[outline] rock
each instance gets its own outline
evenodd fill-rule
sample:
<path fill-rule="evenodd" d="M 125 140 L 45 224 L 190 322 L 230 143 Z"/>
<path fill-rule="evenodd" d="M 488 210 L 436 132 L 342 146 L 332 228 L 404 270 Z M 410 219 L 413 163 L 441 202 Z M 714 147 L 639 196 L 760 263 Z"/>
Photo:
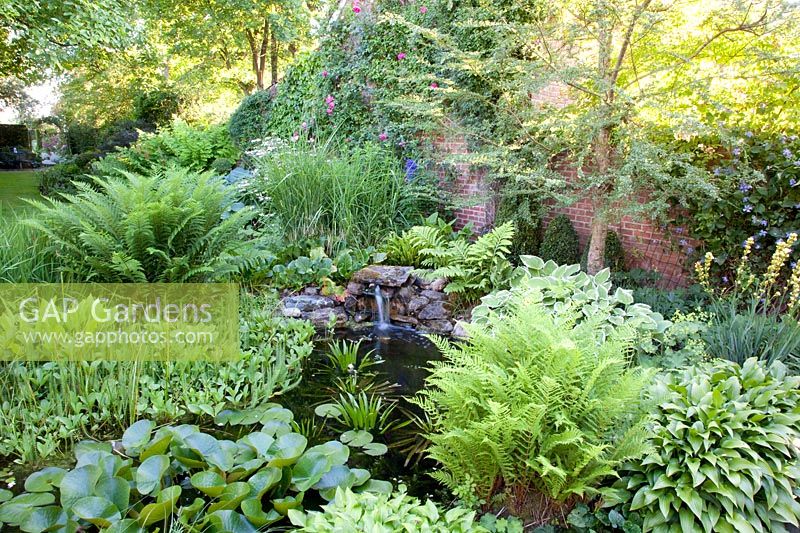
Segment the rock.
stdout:
<path fill-rule="evenodd" d="M 464 326 L 464 324 L 462 321 L 458 321 L 453 328 L 452 333 L 452 337 L 459 339 L 468 339 L 469 335 Z"/>
<path fill-rule="evenodd" d="M 319 294 L 319 288 L 315 287 L 308 287 L 304 288 L 303 293 L 304 295 L 308 295 L 315 296 Z"/>
<path fill-rule="evenodd" d="M 284 299 L 282 303 L 284 308 L 296 308 L 303 312 L 308 312 L 325 308 L 330 308 L 334 306 L 334 302 L 327 297 L 315 295 L 301 295 L 297 296 L 291 296 Z"/>
<path fill-rule="evenodd" d="M 448 320 L 432 320 L 424 322 L 424 326 L 430 331 L 437 334 L 445 335 L 449 335 L 454 329 L 453 324 Z"/>
<path fill-rule="evenodd" d="M 447 294 L 442 292 L 430 290 L 423 290 L 420 295 L 429 299 L 433 301 L 440 301 L 447 300 L 448 296 Z"/>
<path fill-rule="evenodd" d="M 356 323 L 360 323 L 371 320 L 372 316 L 372 312 L 363 311 L 359 311 L 355 313 L 353 318 Z"/>
<path fill-rule="evenodd" d="M 447 284 L 447 283 L 446 279 L 442 278 L 438 278 L 430 283 L 429 288 L 430 290 L 434 291 L 441 292 Z"/>
<path fill-rule="evenodd" d="M 346 291 L 350 294 L 355 296 L 359 296 L 363 294 L 364 288 L 363 284 L 353 282 L 349 282 L 346 287 Z"/>
<path fill-rule="evenodd" d="M 450 314 L 446 308 L 444 302 L 440 301 L 435 301 L 424 307 L 418 314 L 418 318 L 423 321 L 428 320 L 444 320 L 449 318 Z"/>
<path fill-rule="evenodd" d="M 301 310 L 297 308 L 293 307 L 283 308 L 282 311 L 283 316 L 289 318 L 301 318 L 302 314 Z"/>
<path fill-rule="evenodd" d="M 414 314 L 418 313 L 419 311 L 430 303 L 430 301 L 427 297 L 419 296 L 414 298 L 409 302 L 408 307 L 408 312 Z"/>
<path fill-rule="evenodd" d="M 408 286 L 404 286 L 398 290 L 394 297 L 394 301 L 399 301 L 403 303 L 407 303 L 416 296 L 416 291 L 412 287 Z"/>
<path fill-rule="evenodd" d="M 391 300 L 389 312 L 391 317 L 393 317 L 396 315 L 404 315 L 408 313 L 406 305 L 397 299 Z"/>
<path fill-rule="evenodd" d="M 328 327 L 330 323 L 332 314 L 335 317 L 335 322 L 334 327 L 339 327 L 344 326 L 347 320 L 344 311 L 340 308 L 323 308 L 314 310 L 304 315 L 303 318 L 311 321 L 314 326 L 319 329 Z"/>
<path fill-rule="evenodd" d="M 382 287 L 401 287 L 407 282 L 414 267 L 371 265 L 357 272 L 353 276 L 352 281 L 366 285 L 371 284 L 376 284 Z"/>
<path fill-rule="evenodd" d="M 393 322 L 401 323 L 410 325 L 415 326 L 419 325 L 419 321 L 415 318 L 411 316 L 405 315 L 397 315 L 391 317 Z"/>

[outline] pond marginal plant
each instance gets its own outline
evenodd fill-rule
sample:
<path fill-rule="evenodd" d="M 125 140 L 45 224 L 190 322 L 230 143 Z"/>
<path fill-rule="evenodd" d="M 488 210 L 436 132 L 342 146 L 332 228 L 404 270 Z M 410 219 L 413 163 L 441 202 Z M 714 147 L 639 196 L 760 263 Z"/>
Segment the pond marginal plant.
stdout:
<path fill-rule="evenodd" d="M 348 435 L 347 444 L 336 440 L 308 448 L 305 436 L 291 431 L 292 413 L 275 404 L 269 404 L 258 410 L 221 413 L 217 423 L 249 423 L 256 419 L 261 428 L 234 441 L 217 438 L 190 425 L 157 427 L 149 420 L 138 421 L 126 430 L 120 442 L 114 444 L 90 441 L 80 442 L 75 449 L 76 466 L 70 470 L 50 466 L 29 476 L 25 482 L 25 492 L 14 497 L 7 491 L 0 491 L 0 523 L 27 532 L 58 530 L 72 531 L 98 529 L 110 532 L 137 532 L 155 529 L 164 530 L 251 532 L 284 522 L 289 509 L 302 509 L 304 499 L 332 500 L 337 488 L 392 493 L 391 483 L 371 479 L 369 471 L 346 466 L 351 450 L 370 443 L 371 435 Z M 380 451 L 373 447 L 368 451 L 374 456 Z"/>
<path fill-rule="evenodd" d="M 645 409 L 641 405 L 642 392 L 654 371 L 631 366 L 633 331 L 624 327 L 607 334 L 598 320 L 588 317 L 577 324 L 562 316 L 557 320 L 542 305 L 523 299 L 511 303 L 505 314 L 489 313 L 486 327 L 471 325 L 469 341 L 456 345 L 442 339 L 436 340 L 444 359 L 434 363 L 426 387 L 414 400 L 429 417 L 433 428 L 426 436 L 432 442 L 427 455 L 442 466 L 431 475 L 454 492 L 462 501 L 489 509 L 505 506 L 511 514 L 539 524 L 564 519 L 577 501 L 603 494 L 602 482 L 614 477 L 622 464 L 648 453 Z"/>

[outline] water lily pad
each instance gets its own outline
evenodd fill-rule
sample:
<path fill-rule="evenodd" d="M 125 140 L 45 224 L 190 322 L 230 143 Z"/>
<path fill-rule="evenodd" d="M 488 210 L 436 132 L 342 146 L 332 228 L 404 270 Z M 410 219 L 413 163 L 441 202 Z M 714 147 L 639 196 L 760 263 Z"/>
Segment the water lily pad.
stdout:
<path fill-rule="evenodd" d="M 27 492 L 47 492 L 53 489 L 53 487 L 58 485 L 65 474 L 67 470 L 56 467 L 48 467 L 30 475 L 25 482 L 24 487 Z"/>
<path fill-rule="evenodd" d="M 72 505 L 71 510 L 76 516 L 100 528 L 106 528 L 122 518 L 119 510 L 112 502 L 105 498 L 96 496 L 90 496 L 79 499 Z"/>
<path fill-rule="evenodd" d="M 283 519 L 283 515 L 272 509 L 267 513 L 264 512 L 260 498 L 253 498 L 242 501 L 241 508 L 246 518 L 258 528 L 262 528 Z"/>
<path fill-rule="evenodd" d="M 298 509 L 302 504 L 304 493 L 302 492 L 295 496 L 288 496 L 284 498 L 277 499 L 273 499 L 272 503 L 276 511 L 285 516 L 290 509 Z"/>
<path fill-rule="evenodd" d="M 331 457 L 321 452 L 315 451 L 310 451 L 301 456 L 292 469 L 292 485 L 296 491 L 306 491 L 319 482 L 323 475 L 329 471 L 333 465 Z"/>
<path fill-rule="evenodd" d="M 220 495 L 226 486 L 226 481 L 219 473 L 212 471 L 203 471 L 195 474 L 190 478 L 191 485 L 207 495 L 214 498 Z"/>
<path fill-rule="evenodd" d="M 32 510 L 27 517 L 19 526 L 22 531 L 29 533 L 36 533 L 53 531 L 61 529 L 65 527 L 67 523 L 67 518 L 66 514 L 60 506 L 48 506 L 46 507 L 39 507 Z"/>
<path fill-rule="evenodd" d="M 121 442 L 126 451 L 130 454 L 136 451 L 147 444 L 150 440 L 154 424 L 151 420 L 141 420 L 136 422 L 128 428 L 127 428 L 123 434 Z"/>
<path fill-rule="evenodd" d="M 148 458 L 137 468 L 135 477 L 136 487 L 141 494 L 148 495 L 155 495 L 161 488 L 162 479 L 169 467 L 170 461 L 166 455 L 156 455 Z"/>
<path fill-rule="evenodd" d="M 102 470 L 98 467 L 94 465 L 86 465 L 67 472 L 62 478 L 60 482 L 60 499 L 62 507 L 66 509 L 70 509 L 74 503 L 82 498 L 94 495 L 95 491 L 95 487 L 102 474 Z"/>
<path fill-rule="evenodd" d="M 241 514 L 231 510 L 221 510 L 213 513 L 208 517 L 210 522 L 215 528 L 216 531 L 222 531 L 228 533 L 254 533 L 258 530 L 254 525 L 249 522 L 246 517 Z"/>
<path fill-rule="evenodd" d="M 271 456 L 268 466 L 272 466 L 281 467 L 293 464 L 301 456 L 307 445 L 307 439 L 302 435 L 295 433 L 288 433 L 277 438 L 275 442 L 270 448 L 269 452 Z"/>
<path fill-rule="evenodd" d="M 212 513 L 219 510 L 235 510 L 243 500 L 247 498 L 251 493 L 251 488 L 249 484 L 244 482 L 236 482 L 227 485 L 219 496 L 218 501 L 209 506 L 209 512 Z"/>
<path fill-rule="evenodd" d="M 259 471 L 249 478 L 248 483 L 251 487 L 255 496 L 260 497 L 269 490 L 275 486 L 281 481 L 283 474 L 281 469 L 274 467 L 267 467 Z"/>
<path fill-rule="evenodd" d="M 163 490 L 158 494 L 156 502 L 146 505 L 139 514 L 138 523 L 144 527 L 163 520 L 168 516 L 175 512 L 177 506 L 177 502 L 181 494 L 182 490 L 180 486 L 174 485 Z"/>

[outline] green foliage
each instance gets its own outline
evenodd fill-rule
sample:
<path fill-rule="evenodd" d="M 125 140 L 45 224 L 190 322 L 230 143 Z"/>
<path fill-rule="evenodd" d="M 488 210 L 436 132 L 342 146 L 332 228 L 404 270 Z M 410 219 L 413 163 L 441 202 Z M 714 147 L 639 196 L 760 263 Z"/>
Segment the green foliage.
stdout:
<path fill-rule="evenodd" d="M 181 104 L 180 96 L 172 90 L 166 89 L 159 89 L 151 91 L 137 94 L 133 102 L 135 119 L 144 121 L 158 127 L 168 126 L 178 114 L 180 110 Z"/>
<path fill-rule="evenodd" d="M 43 196 L 56 197 L 61 193 L 71 193 L 75 192 L 74 181 L 86 181 L 87 170 L 72 162 L 69 162 L 56 165 L 41 172 L 40 185 L 40 190 Z"/>
<path fill-rule="evenodd" d="M 467 241 L 472 235 L 471 229 L 467 227 L 457 232 L 452 228 L 455 221 L 447 222 L 435 212 L 425 219 L 423 224 L 405 231 L 401 234 L 392 233 L 387 236 L 380 248 L 381 253 L 385 254 L 384 264 L 392 265 L 421 267 L 424 257 L 420 252 L 426 245 L 426 240 L 419 238 L 419 233 L 428 231 L 419 228 L 433 228 L 434 233 L 438 233 L 444 241 L 462 240 Z M 438 238 L 436 242 L 441 242 Z"/>
<path fill-rule="evenodd" d="M 401 163 L 385 148 L 371 144 L 349 150 L 345 147 L 338 149 L 331 142 L 321 143 L 299 142 L 291 146 L 286 146 L 256 158 L 256 175 L 247 191 L 264 210 L 275 215 L 283 228 L 286 241 L 295 242 L 311 239 L 324 241 L 327 253 L 333 255 L 344 246 L 363 248 L 378 244 L 388 232 L 406 227 L 410 221 L 421 217 L 421 201 L 435 195 L 432 188 L 423 183 L 407 183 L 403 177 Z"/>
<path fill-rule="evenodd" d="M 507 222 L 470 243 L 465 239 L 447 240 L 439 228 L 428 226 L 417 226 L 411 229 L 412 240 L 418 249 L 422 264 L 425 269 L 416 271 L 422 279 L 433 280 L 439 278 L 445 278 L 449 281 L 443 290 L 448 293 L 456 294 L 466 302 L 474 302 L 486 294 L 507 285 L 512 269 L 508 257 L 515 230 L 513 223 Z"/>
<path fill-rule="evenodd" d="M 800 182 L 800 141 L 797 136 L 728 132 L 729 136 L 711 157 L 707 151 L 697 150 L 697 158 L 712 169 L 719 196 L 711 198 L 696 198 L 686 216 L 681 219 L 689 234 L 701 241 L 705 250 L 712 252 L 716 260 L 714 267 L 729 272 L 735 270 L 738 253 L 747 237 L 756 237 L 750 259 L 757 269 L 766 267 L 776 243 L 800 227 L 800 187 L 795 186 Z M 795 261 L 800 256 L 794 254 Z"/>
<path fill-rule="evenodd" d="M 219 179 L 207 174 L 196 174 L 183 169 L 171 169 L 162 174 L 143 176 L 127 173 L 121 178 L 96 179 L 94 184 L 99 190 L 82 183 L 76 185 L 79 192 L 75 195 L 64 195 L 65 201 L 31 202 L 37 209 L 29 224 L 47 237 L 49 250 L 62 260 L 64 269 L 77 279 L 101 282 L 156 282 L 199 281 L 230 278 L 258 265 L 263 259 L 263 253 L 256 242 L 248 241 L 244 226 L 255 215 L 250 209 L 228 212 L 234 200 L 229 189 Z"/>
<path fill-rule="evenodd" d="M 710 356 L 726 359 L 742 364 L 749 358 L 754 357 L 769 364 L 775 361 L 781 361 L 795 371 L 800 370 L 800 326 L 794 318 L 788 315 L 779 315 L 764 311 L 757 300 L 742 303 L 734 298 L 722 298 L 712 302 L 709 307 L 711 317 L 701 334 L 702 339 Z"/>
<path fill-rule="evenodd" d="M 273 318 L 268 300 L 243 295 L 241 325 L 242 358 L 222 365 L 205 362 L 145 362 L 3 363 L 0 368 L 0 455 L 26 464 L 68 450 L 71 443 L 85 435 L 102 438 L 119 433 L 130 423 L 143 416 L 160 421 L 179 420 L 189 415 L 214 417 L 225 409 L 244 409 L 259 407 L 275 395 L 289 392 L 300 383 L 303 363 L 313 351 L 314 328 L 306 321 Z"/>
<path fill-rule="evenodd" d="M 0 210 L 0 219 L 3 225 L 3 231 L 0 235 L 0 283 L 53 283 L 59 281 L 57 258 L 45 253 L 46 243 L 41 233 L 26 225 L 18 215 Z"/>
<path fill-rule="evenodd" d="M 626 270 L 625 252 L 621 241 L 618 234 L 614 231 L 610 230 L 607 234 L 605 246 L 605 267 L 610 269 L 613 272 L 621 272 Z"/>
<path fill-rule="evenodd" d="M 127 149 L 119 151 L 107 157 L 105 163 L 112 168 L 121 168 L 133 172 L 148 173 L 177 166 L 200 172 L 210 170 L 214 162 L 221 158 L 234 160 L 238 158 L 239 151 L 233 146 L 230 136 L 225 125 L 192 126 L 180 120 L 176 120 L 169 127 L 163 128 L 156 134 L 143 133 L 134 145 Z"/>
<path fill-rule="evenodd" d="M 534 194 L 512 190 L 507 186 L 499 201 L 497 208 L 495 224 L 499 224 L 509 221 L 514 224 L 516 231 L 511 248 L 511 256 L 528 255 L 533 255 L 538 252 L 540 241 L 540 231 L 542 207 L 538 200 L 538 196 Z"/>
<path fill-rule="evenodd" d="M 556 216 L 550 223 L 545 231 L 540 248 L 539 256 L 546 261 L 552 261 L 560 265 L 569 265 L 578 264 L 580 259 L 579 239 L 570 219 L 567 215 L 560 214 Z"/>
<path fill-rule="evenodd" d="M 326 80 L 322 78 L 322 73 L 325 69 L 320 53 L 316 51 L 299 55 L 288 69 L 280 84 L 275 89 L 275 94 L 265 119 L 257 130 L 243 130 L 240 142 L 261 138 L 263 133 L 268 132 L 286 139 L 295 133 L 303 133 L 303 123 L 309 128 L 315 127 L 318 117 L 323 117 L 325 109 L 324 94 Z M 315 128 L 315 133 L 324 133 Z M 257 132 L 258 136 L 248 137 Z M 261 100 L 267 97 L 262 94 Z"/>
<path fill-rule="evenodd" d="M 492 313 L 504 313 L 518 296 L 538 302 L 556 316 L 563 313 L 574 313 L 578 320 L 595 320 L 604 335 L 610 335 L 619 326 L 626 326 L 636 332 L 636 344 L 639 351 L 653 353 L 657 347 L 652 341 L 663 341 L 663 335 L 671 323 L 660 314 L 652 311 L 649 306 L 634 302 L 632 291 L 620 288 L 613 289 L 609 270 L 605 269 L 594 276 L 583 273 L 578 265 L 558 265 L 534 256 L 521 256 L 522 265 L 511 274 L 511 289 L 494 292 L 484 297 L 472 313 L 473 323 L 487 324 Z"/>
<path fill-rule="evenodd" d="M 368 394 L 363 391 L 357 394 L 342 393 L 330 403 L 322 404 L 315 409 L 315 413 L 319 416 L 335 420 L 342 428 L 353 430 L 374 431 L 380 434 L 386 433 L 387 431 L 399 429 L 408 424 L 392 420 L 393 411 L 397 407 L 397 403 L 383 398 L 379 395 Z"/>
<path fill-rule="evenodd" d="M 788 523 L 797 527 L 800 505 L 793 491 L 800 477 L 796 441 L 800 433 L 800 414 L 798 410 L 800 378 L 788 375 L 781 362 L 768 366 L 751 357 L 742 365 L 721 361 L 664 375 L 651 392 L 657 401 L 650 438 L 651 453 L 640 462 L 632 463 L 626 476 L 617 483 L 618 497 L 628 507 L 644 516 L 644 530 L 725 532 L 746 531 L 783 531 Z"/>
<path fill-rule="evenodd" d="M 231 117 L 228 124 L 229 133 L 234 144 L 239 148 L 244 150 L 250 147 L 253 141 L 260 140 L 266 131 L 273 103 L 273 89 L 256 92 L 245 97 Z M 291 83 L 284 80 L 284 84 Z"/>
<path fill-rule="evenodd" d="M 538 304 L 519 297 L 506 315 L 490 314 L 485 326 L 469 325 L 470 339 L 461 345 L 438 340 L 445 361 L 433 363 L 433 372 L 415 401 L 430 417 L 435 431 L 427 436 L 432 442 L 428 455 L 443 466 L 431 475 L 463 498 L 471 495 L 473 503 L 506 504 L 511 514 L 529 513 L 546 521 L 547 515 L 562 504 L 601 493 L 600 483 L 614 475 L 623 462 L 636 459 L 647 452 L 645 418 L 640 405 L 640 395 L 653 373 L 631 365 L 632 331 L 622 327 L 603 337 L 597 320 L 590 318 L 574 326 L 567 314 L 554 318 Z"/>
<path fill-rule="evenodd" d="M 583 503 L 579 503 L 567 516 L 567 524 L 570 526 L 569 531 L 580 533 L 590 533 L 621 530 L 624 533 L 641 533 L 642 529 L 641 527 L 642 523 L 641 517 L 636 513 L 622 513 L 616 509 L 612 509 L 609 511 L 605 509 L 593 510 Z"/>
<path fill-rule="evenodd" d="M 475 513 L 458 507 L 445 511 L 429 500 L 424 504 L 417 499 L 407 495 L 402 486 L 400 491 L 392 494 L 355 493 L 348 489 L 337 489 L 334 501 L 322 507 L 322 511 L 310 511 L 305 513 L 295 510 L 289 510 L 289 519 L 300 531 L 317 533 L 345 531 L 358 531 L 368 526 L 389 533 L 399 533 L 409 531 L 422 531 L 434 533 L 483 533 L 488 531 L 475 522 Z"/>
<path fill-rule="evenodd" d="M 330 500 L 340 488 L 391 493 L 391 483 L 371 479 L 368 470 L 348 468 L 347 463 L 352 448 L 335 440 L 308 448 L 307 439 L 291 430 L 293 413 L 275 404 L 268 404 L 253 412 L 224 412 L 217 419 L 219 424 L 248 422 L 262 425 L 261 429 L 244 435 L 236 441 L 217 438 L 190 425 L 156 427 L 151 420 L 139 420 L 126 430 L 120 443 L 122 454 L 114 453 L 111 444 L 85 441 L 75 448 L 77 464 L 73 470 L 50 467 L 29 476 L 25 483 L 25 492 L 0 505 L 0 522 L 30 532 L 55 528 L 82 529 L 94 527 L 123 531 L 153 530 L 170 524 L 192 530 L 219 529 L 239 533 L 254 532 L 261 528 L 282 522 L 290 509 L 301 509 L 304 498 L 309 492 Z"/>

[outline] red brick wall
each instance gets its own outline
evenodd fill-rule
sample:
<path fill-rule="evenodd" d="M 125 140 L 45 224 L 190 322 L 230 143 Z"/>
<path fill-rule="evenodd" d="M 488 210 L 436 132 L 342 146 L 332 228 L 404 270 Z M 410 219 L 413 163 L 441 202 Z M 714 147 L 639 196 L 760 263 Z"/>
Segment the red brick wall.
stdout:
<path fill-rule="evenodd" d="M 628 268 L 640 268 L 661 273 L 661 286 L 669 288 L 686 285 L 689 280 L 686 255 L 698 243 L 682 234 L 681 228 L 663 229 L 649 221 L 624 217 L 621 222 L 610 227 L 619 235 L 624 249 Z M 484 173 L 464 163 L 450 165 L 455 177 L 452 188 L 463 207 L 456 210 L 457 221 L 462 226 L 471 222 L 477 231 L 482 232 L 490 229 L 494 221 L 494 201 Z M 587 246 L 590 234 L 590 228 L 593 212 L 590 200 L 585 198 L 567 207 L 551 209 L 545 218 L 545 226 L 557 213 L 564 213 L 570 218 L 579 236 L 583 250 Z M 570 102 L 569 94 L 563 86 L 552 83 L 531 96 L 532 105 L 548 105 L 560 107 Z M 469 154 L 467 141 L 462 136 L 443 136 L 434 140 L 434 146 L 441 154 L 460 155 Z M 576 170 L 566 167 L 560 170 L 567 179 L 574 178 Z"/>

